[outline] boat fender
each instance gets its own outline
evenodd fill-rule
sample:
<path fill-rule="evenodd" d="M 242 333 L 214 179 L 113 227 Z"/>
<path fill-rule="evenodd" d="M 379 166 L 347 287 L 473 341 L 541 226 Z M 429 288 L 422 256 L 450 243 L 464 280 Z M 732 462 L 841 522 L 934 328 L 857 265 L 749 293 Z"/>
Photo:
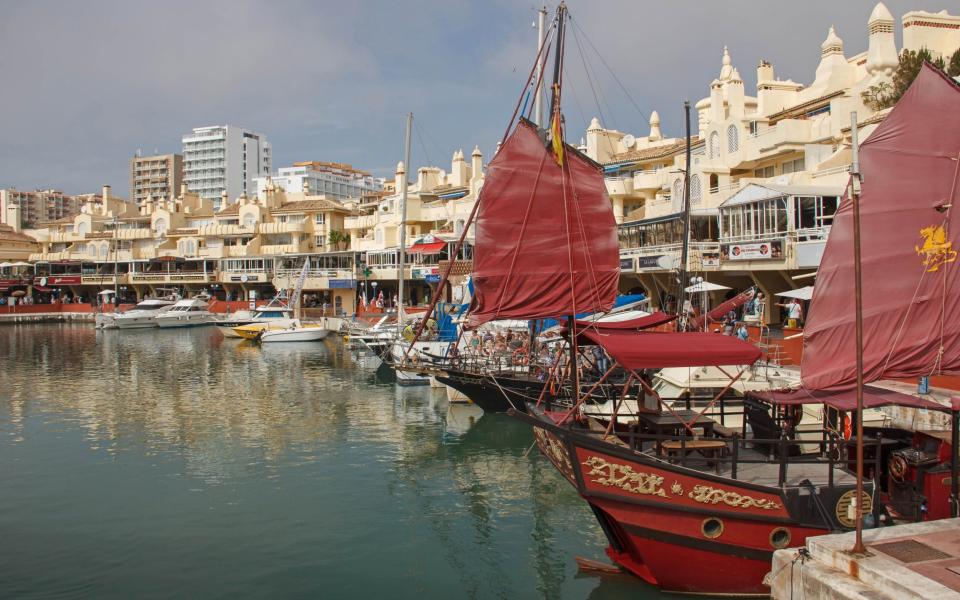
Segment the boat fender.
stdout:
<path fill-rule="evenodd" d="M 845 414 L 843 418 L 843 437 L 847 440 L 851 439 L 852 434 L 852 430 L 851 419 L 849 414 Z"/>

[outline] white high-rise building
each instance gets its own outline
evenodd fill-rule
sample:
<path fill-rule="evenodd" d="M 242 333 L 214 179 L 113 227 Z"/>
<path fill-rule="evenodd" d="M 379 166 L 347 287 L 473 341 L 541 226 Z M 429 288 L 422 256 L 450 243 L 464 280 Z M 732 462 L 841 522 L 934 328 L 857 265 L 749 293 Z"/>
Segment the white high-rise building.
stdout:
<path fill-rule="evenodd" d="M 343 201 L 349 198 L 359 198 L 364 195 L 378 193 L 384 190 L 384 178 L 374 178 L 370 173 L 357 169 L 346 163 L 311 161 L 295 162 L 292 167 L 279 168 L 277 175 L 255 178 L 255 189 L 257 196 L 262 198 L 270 186 L 281 189 L 288 193 L 298 193 L 303 192 L 314 195 L 323 195 L 329 198 Z"/>
<path fill-rule="evenodd" d="M 213 200 L 215 207 L 219 210 L 222 197 L 225 191 L 228 198 L 234 199 L 245 193 L 252 196 L 255 192 L 254 178 L 267 175 L 271 168 L 271 146 L 264 135 L 235 126 L 226 125 L 197 128 L 183 136 L 183 180 L 189 191 L 198 193 L 201 197 Z"/>

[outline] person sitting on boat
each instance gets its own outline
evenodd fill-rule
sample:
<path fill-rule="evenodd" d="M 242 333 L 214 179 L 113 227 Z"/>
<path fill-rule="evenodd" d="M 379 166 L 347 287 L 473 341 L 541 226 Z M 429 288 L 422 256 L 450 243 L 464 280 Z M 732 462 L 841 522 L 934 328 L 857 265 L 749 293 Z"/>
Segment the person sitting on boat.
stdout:
<path fill-rule="evenodd" d="M 738 327 L 736 331 L 736 336 L 739 340 L 744 341 L 749 341 L 749 332 L 746 326 L 745 322 L 740 322 Z"/>

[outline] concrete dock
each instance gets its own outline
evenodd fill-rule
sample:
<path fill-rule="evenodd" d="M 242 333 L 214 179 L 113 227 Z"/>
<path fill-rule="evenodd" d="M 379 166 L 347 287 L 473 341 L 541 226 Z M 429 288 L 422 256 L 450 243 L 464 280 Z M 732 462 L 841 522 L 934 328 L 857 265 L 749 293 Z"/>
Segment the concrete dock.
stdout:
<path fill-rule="evenodd" d="M 960 600 L 960 519 L 942 520 L 865 530 L 863 536 L 868 551 L 866 555 L 853 555 L 848 551 L 854 546 L 854 532 L 808 538 L 805 548 L 780 550 L 774 553 L 771 574 L 771 595 L 774 600 L 822 599 L 827 600 Z"/>

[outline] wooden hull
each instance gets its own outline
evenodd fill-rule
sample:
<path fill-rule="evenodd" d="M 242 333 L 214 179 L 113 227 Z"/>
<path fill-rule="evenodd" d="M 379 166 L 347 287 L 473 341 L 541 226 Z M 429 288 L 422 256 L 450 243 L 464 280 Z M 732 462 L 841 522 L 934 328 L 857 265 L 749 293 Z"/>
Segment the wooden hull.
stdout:
<path fill-rule="evenodd" d="M 539 398 L 544 384 L 537 381 L 506 377 L 494 379 L 488 376 L 454 372 L 449 371 L 445 373 L 436 375 L 436 380 L 455 390 L 481 408 L 486 412 L 506 412 L 512 409 L 522 412 L 526 410 L 526 402 L 531 399 L 535 400 Z M 548 401 L 553 399 L 549 392 L 544 396 Z"/>
<path fill-rule="evenodd" d="M 763 583 L 774 549 L 804 545 L 806 538 L 845 528 L 830 515 L 850 486 L 825 487 L 759 485 L 677 465 L 635 452 L 629 448 L 557 426 L 541 414 L 515 414 L 533 426 L 538 448 L 588 502 L 609 541 L 608 556 L 626 570 L 665 591 L 715 595 L 769 595 L 769 589 Z"/>

